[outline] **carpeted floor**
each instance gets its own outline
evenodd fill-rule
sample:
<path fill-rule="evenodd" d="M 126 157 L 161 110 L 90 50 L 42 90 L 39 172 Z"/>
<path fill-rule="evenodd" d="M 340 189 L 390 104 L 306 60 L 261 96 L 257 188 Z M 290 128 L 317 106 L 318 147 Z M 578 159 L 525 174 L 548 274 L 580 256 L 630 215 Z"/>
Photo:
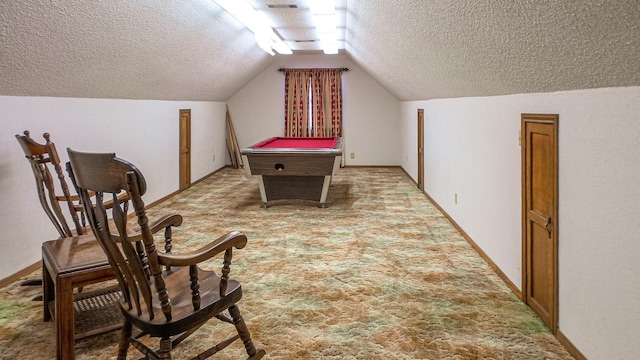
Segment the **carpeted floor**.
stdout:
<path fill-rule="evenodd" d="M 533 312 L 514 295 L 447 220 L 425 197 L 400 168 L 341 168 L 331 186 L 326 209 L 321 209 L 311 202 L 276 202 L 266 209 L 261 208 L 257 179 L 245 175 L 244 171 L 226 168 L 178 195 L 148 210 L 151 218 L 171 213 L 183 214 L 184 224 L 174 231 L 174 254 L 198 246 L 231 230 L 240 230 L 248 236 L 248 246 L 234 253 L 230 276 L 243 283 L 244 296 L 239 305 L 256 345 L 266 350 L 268 359 L 572 359 Z M 42 322 L 40 303 L 29 300 L 41 290 L 33 287 L 20 287 L 17 282 L 0 290 L 0 359 L 49 359 L 55 357 L 54 324 Z M 77 342 L 76 359 L 115 359 L 118 331 Z M 173 358 L 186 359 L 195 347 L 204 348 L 212 337 L 220 339 L 234 331 L 229 325 L 212 322 L 177 348 Z M 239 359 L 245 356 L 241 343 L 237 342 L 212 359 Z M 219 260 L 206 265 L 214 270 L 222 266 Z M 129 358 L 138 358 L 132 349 Z M 39 272 L 28 277 L 39 277 Z"/>

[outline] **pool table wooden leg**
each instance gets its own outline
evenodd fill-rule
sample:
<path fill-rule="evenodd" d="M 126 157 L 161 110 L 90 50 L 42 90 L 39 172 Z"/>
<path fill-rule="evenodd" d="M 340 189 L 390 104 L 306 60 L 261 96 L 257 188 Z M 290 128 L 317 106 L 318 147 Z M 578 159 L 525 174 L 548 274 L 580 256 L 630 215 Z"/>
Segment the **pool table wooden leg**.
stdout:
<path fill-rule="evenodd" d="M 326 200 L 328 193 L 329 187 L 331 183 L 332 179 L 332 176 L 335 175 L 340 167 L 341 161 L 341 156 L 336 156 L 334 159 L 334 163 L 332 171 L 332 175 L 328 175 L 324 177 L 324 179 L 322 191 L 319 205 L 318 207 L 322 208 L 326 208 Z"/>
<path fill-rule="evenodd" d="M 260 193 L 262 201 L 262 207 L 265 208 L 267 207 L 267 198 L 266 193 L 263 176 L 262 175 L 258 175 L 258 180 Z"/>
<path fill-rule="evenodd" d="M 332 176 L 324 176 L 324 179 L 322 191 L 320 201 L 318 207 L 323 208 L 327 207 L 326 206 L 326 200 L 328 193 L 329 188 L 331 181 Z"/>

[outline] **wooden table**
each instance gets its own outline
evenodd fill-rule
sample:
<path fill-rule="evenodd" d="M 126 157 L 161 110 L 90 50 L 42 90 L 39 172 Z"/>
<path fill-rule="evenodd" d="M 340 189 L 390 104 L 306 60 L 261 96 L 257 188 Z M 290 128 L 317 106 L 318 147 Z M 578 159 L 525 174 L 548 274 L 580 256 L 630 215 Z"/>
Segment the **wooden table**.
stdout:
<path fill-rule="evenodd" d="M 83 235 L 75 237 L 59 239 L 45 242 L 42 246 L 43 305 L 44 321 L 48 321 L 53 317 L 55 322 L 57 343 L 56 358 L 60 360 L 75 359 L 75 341 L 94 335 L 113 330 L 122 327 L 123 321 L 119 306 L 120 291 L 118 286 L 96 286 L 96 290 L 79 292 L 75 294 L 73 289 L 114 279 L 114 274 L 102 249 L 93 235 Z"/>

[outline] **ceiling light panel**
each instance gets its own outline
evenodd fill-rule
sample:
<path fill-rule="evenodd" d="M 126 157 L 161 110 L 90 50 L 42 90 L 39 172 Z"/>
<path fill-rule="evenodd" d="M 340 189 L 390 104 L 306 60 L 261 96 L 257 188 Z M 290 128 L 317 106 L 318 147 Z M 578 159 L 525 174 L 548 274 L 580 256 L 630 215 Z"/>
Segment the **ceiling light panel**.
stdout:
<path fill-rule="evenodd" d="M 275 4 L 277 5 L 268 4 L 267 7 L 271 9 L 291 9 L 298 8 L 298 5 L 292 4 Z"/>
<path fill-rule="evenodd" d="M 307 0 L 308 5 L 315 24 L 317 36 L 320 40 L 325 54 L 338 54 L 338 48 L 337 17 L 335 6 L 335 0 Z"/>
<path fill-rule="evenodd" d="M 243 0 L 212 0 L 217 4 L 227 11 L 231 15 L 254 33 L 257 44 L 270 55 L 274 55 L 274 50 L 281 54 L 291 54 L 292 51 L 273 30 L 267 18 L 262 14 L 258 13 L 252 5 Z"/>
<path fill-rule="evenodd" d="M 321 37 L 316 29 L 316 23 L 311 13 L 310 7 L 307 0 L 248 0 L 249 4 L 268 21 L 270 25 L 289 47 L 294 51 L 300 50 L 305 51 L 313 50 L 318 51 L 323 50 L 320 40 Z M 329 5 L 334 4 L 333 17 L 327 20 L 323 20 L 319 25 L 321 32 L 331 32 L 335 27 L 335 32 L 332 51 L 335 53 L 336 49 L 344 49 L 344 43 L 346 23 L 346 0 L 322 0 L 321 2 Z M 312 43 L 296 43 L 296 40 L 318 40 Z M 331 12 L 328 10 L 320 10 L 318 11 Z"/>

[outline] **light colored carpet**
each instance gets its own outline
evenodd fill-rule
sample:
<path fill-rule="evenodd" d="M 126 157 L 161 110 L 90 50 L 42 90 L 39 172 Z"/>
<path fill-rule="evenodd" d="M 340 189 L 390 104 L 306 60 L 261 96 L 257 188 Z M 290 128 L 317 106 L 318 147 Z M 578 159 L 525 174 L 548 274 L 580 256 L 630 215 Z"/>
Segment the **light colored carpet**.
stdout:
<path fill-rule="evenodd" d="M 230 230 L 244 231 L 249 240 L 246 248 L 235 252 L 230 275 L 243 284 L 244 296 L 239 304 L 256 346 L 266 350 L 268 359 L 572 359 L 535 314 L 515 296 L 447 220 L 425 197 L 400 168 L 341 168 L 331 186 L 326 209 L 317 208 L 313 202 L 293 201 L 276 202 L 266 209 L 261 208 L 256 177 L 245 176 L 244 171 L 227 168 L 148 211 L 150 218 L 172 213 L 183 214 L 185 224 L 174 231 L 174 253 L 197 247 Z M 28 300 L 39 293 L 38 288 L 18 286 L 17 282 L 0 290 L 0 359 L 47 359 L 55 357 L 54 324 L 42 322 L 40 303 Z M 76 359 L 115 359 L 118 331 L 77 342 Z M 175 358 L 184 359 L 195 352 L 193 347 L 204 348 L 212 337 L 219 339 L 234 331 L 229 325 L 211 322 L 174 351 Z M 237 342 L 212 359 L 238 359 L 246 357 L 241 343 Z M 207 264 L 210 269 L 220 269 L 221 259 Z"/>

